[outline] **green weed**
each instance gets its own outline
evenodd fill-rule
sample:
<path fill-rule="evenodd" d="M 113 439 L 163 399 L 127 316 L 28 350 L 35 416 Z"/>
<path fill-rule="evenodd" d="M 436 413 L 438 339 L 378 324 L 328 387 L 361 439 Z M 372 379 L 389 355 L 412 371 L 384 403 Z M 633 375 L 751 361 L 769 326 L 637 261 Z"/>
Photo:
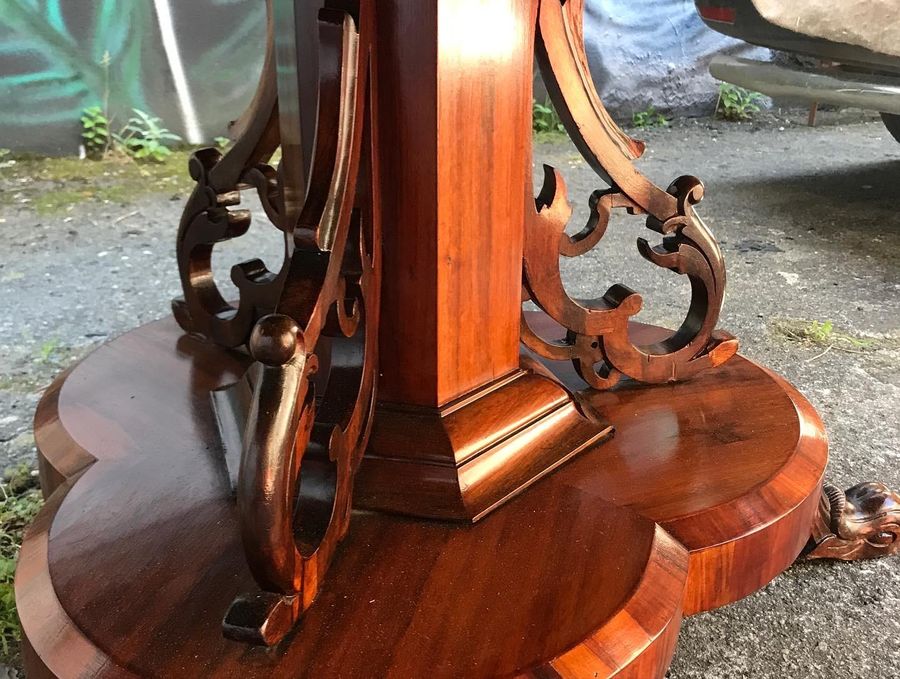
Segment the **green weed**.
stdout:
<path fill-rule="evenodd" d="M 723 118 L 730 121 L 738 121 L 747 120 L 760 111 L 760 104 L 764 96 L 758 92 L 750 91 L 730 83 L 721 83 L 719 87 L 719 95 L 716 107 L 716 112 L 721 113 Z"/>
<path fill-rule="evenodd" d="M 661 113 L 656 110 L 654 106 L 650 105 L 646 110 L 633 113 L 632 122 L 633 126 L 641 129 L 655 127 L 667 127 L 670 121 Z"/>
<path fill-rule="evenodd" d="M 161 119 L 138 109 L 133 109 L 134 114 L 118 132 L 111 132 L 111 122 L 101 106 L 92 106 L 83 110 L 81 118 L 82 134 L 86 155 L 93 160 L 99 160 L 108 156 L 112 150 L 138 161 L 160 163 L 164 162 L 172 153 L 172 147 L 181 143 L 182 139 L 164 126 Z M 222 138 L 216 138 L 219 145 Z"/>
<path fill-rule="evenodd" d="M 60 346 L 60 341 L 56 338 L 50 338 L 43 343 L 40 348 L 38 354 L 38 358 L 41 363 L 50 363 Z"/>
<path fill-rule="evenodd" d="M 900 341 L 889 338 L 868 337 L 846 333 L 836 329 L 832 321 L 805 320 L 791 319 L 774 319 L 771 325 L 774 334 L 790 341 L 810 345 L 834 348 L 850 352 L 859 351 L 867 351 L 897 346 Z"/>
<path fill-rule="evenodd" d="M 171 146 L 182 142 L 181 137 L 164 127 L 161 119 L 138 109 L 132 109 L 135 115 L 130 118 L 120 133 L 114 135 L 117 147 L 127 155 L 139 161 L 162 162 L 172 154 Z"/>
<path fill-rule="evenodd" d="M 550 100 L 548 98 L 545 103 L 541 103 L 536 100 L 533 101 L 533 130 L 536 135 L 546 137 L 554 137 L 565 133 L 565 128 Z"/>
<path fill-rule="evenodd" d="M 109 127 L 109 121 L 101 107 L 96 106 L 85 108 L 81 115 L 82 131 L 82 137 L 87 157 L 94 159 L 100 159 L 108 153 L 112 139 Z"/>

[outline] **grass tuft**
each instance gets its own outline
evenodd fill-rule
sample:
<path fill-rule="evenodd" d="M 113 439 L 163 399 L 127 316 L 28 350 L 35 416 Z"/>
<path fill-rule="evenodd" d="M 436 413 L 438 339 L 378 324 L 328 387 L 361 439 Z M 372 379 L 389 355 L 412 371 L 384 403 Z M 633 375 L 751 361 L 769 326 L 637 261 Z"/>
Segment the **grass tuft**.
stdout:
<path fill-rule="evenodd" d="M 825 321 L 794 319 L 774 319 L 771 323 L 771 328 L 774 335 L 790 341 L 811 346 L 827 347 L 845 351 L 850 353 L 872 351 L 883 348 L 892 348 L 898 346 L 900 342 L 897 338 L 868 337 L 856 334 L 851 334 L 838 330 L 830 320 Z"/>
<path fill-rule="evenodd" d="M 565 137 L 565 128 L 551 101 L 548 98 L 544 103 L 533 100 L 532 117 L 533 135 L 535 140 L 539 142 L 555 141 Z"/>
<path fill-rule="evenodd" d="M 647 109 L 633 113 L 632 120 L 632 125 L 637 128 L 642 129 L 657 127 L 667 127 L 671 120 L 654 108 L 651 104 Z"/>

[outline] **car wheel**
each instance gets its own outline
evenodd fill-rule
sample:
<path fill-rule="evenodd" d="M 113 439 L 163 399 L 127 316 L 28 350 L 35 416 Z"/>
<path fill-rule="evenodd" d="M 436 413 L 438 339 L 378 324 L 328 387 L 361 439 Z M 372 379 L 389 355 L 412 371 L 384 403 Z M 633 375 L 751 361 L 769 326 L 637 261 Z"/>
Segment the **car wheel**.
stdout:
<path fill-rule="evenodd" d="M 881 116 L 886 127 L 893 137 L 900 143 L 900 115 L 885 113 L 881 113 Z"/>

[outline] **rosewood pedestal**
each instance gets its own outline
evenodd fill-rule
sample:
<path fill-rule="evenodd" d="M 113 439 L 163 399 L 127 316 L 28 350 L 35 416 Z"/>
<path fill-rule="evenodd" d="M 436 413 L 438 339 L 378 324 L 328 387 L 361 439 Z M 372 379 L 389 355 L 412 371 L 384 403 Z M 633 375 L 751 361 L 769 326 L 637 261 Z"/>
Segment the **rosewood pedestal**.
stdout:
<path fill-rule="evenodd" d="M 603 108 L 586 71 L 579 0 L 272 0 L 267 59 L 259 89 L 226 155 L 210 148 L 195 153 L 190 170 L 198 184 L 186 207 L 176 242 L 184 296 L 174 303 L 174 318 L 145 326 L 105 345 L 56 381 L 39 406 L 35 429 L 47 502 L 22 547 L 16 585 L 28 677 L 662 677 L 672 657 L 682 616 L 726 605 L 763 587 L 800 555 L 852 558 L 893 552 L 900 546 L 896 498 L 881 486 L 821 492 L 827 449 L 821 422 L 807 401 L 779 377 L 737 355 L 737 340 L 716 328 L 726 283 L 722 253 L 694 208 L 704 195 L 700 180 L 682 176 L 662 191 L 632 165 L 644 148 L 618 129 Z M 682 326 L 673 332 L 633 322 L 643 298 L 620 284 L 597 300 L 574 300 L 561 282 L 559 256 L 577 256 L 599 244 L 614 209 L 642 216 L 661 242 L 637 241 L 645 260 L 689 279 L 692 303 Z M 549 167 L 539 196 L 531 196 L 530 120 L 532 65 L 535 54 L 558 112 L 580 151 L 610 187 L 592 195 L 590 220 L 580 232 L 567 231 L 570 210 L 562 175 Z M 277 271 L 256 260 L 233 267 L 238 299 L 227 301 L 210 269 L 215 244 L 246 234 L 251 214 L 238 205 L 245 191 L 255 191 L 285 248 Z"/>

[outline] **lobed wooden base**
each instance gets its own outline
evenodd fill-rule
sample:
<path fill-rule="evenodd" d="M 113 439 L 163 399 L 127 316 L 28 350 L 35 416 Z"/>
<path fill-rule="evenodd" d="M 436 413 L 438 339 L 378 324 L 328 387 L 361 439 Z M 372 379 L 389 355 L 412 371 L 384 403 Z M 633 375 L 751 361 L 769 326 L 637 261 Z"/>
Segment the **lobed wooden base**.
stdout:
<path fill-rule="evenodd" d="M 821 423 L 808 402 L 779 377 L 741 357 L 685 383 L 649 387 L 625 383 L 610 391 L 578 395 L 616 426 L 613 439 L 585 451 L 475 524 L 431 521 L 357 509 L 318 598 L 291 634 L 271 650 L 225 640 L 221 620 L 234 597 L 255 587 L 240 542 L 235 508 L 209 391 L 238 381 L 249 358 L 182 334 L 171 320 L 146 325 L 100 348 L 52 386 L 39 407 L 35 429 L 47 502 L 23 545 L 16 583 L 28 677 L 400 677 L 663 677 L 674 650 L 681 616 L 727 604 L 764 586 L 799 555 L 817 515 L 827 451 Z M 634 335 L 646 338 L 658 331 L 634 326 Z M 574 375 L 554 365 L 564 383 Z"/>

